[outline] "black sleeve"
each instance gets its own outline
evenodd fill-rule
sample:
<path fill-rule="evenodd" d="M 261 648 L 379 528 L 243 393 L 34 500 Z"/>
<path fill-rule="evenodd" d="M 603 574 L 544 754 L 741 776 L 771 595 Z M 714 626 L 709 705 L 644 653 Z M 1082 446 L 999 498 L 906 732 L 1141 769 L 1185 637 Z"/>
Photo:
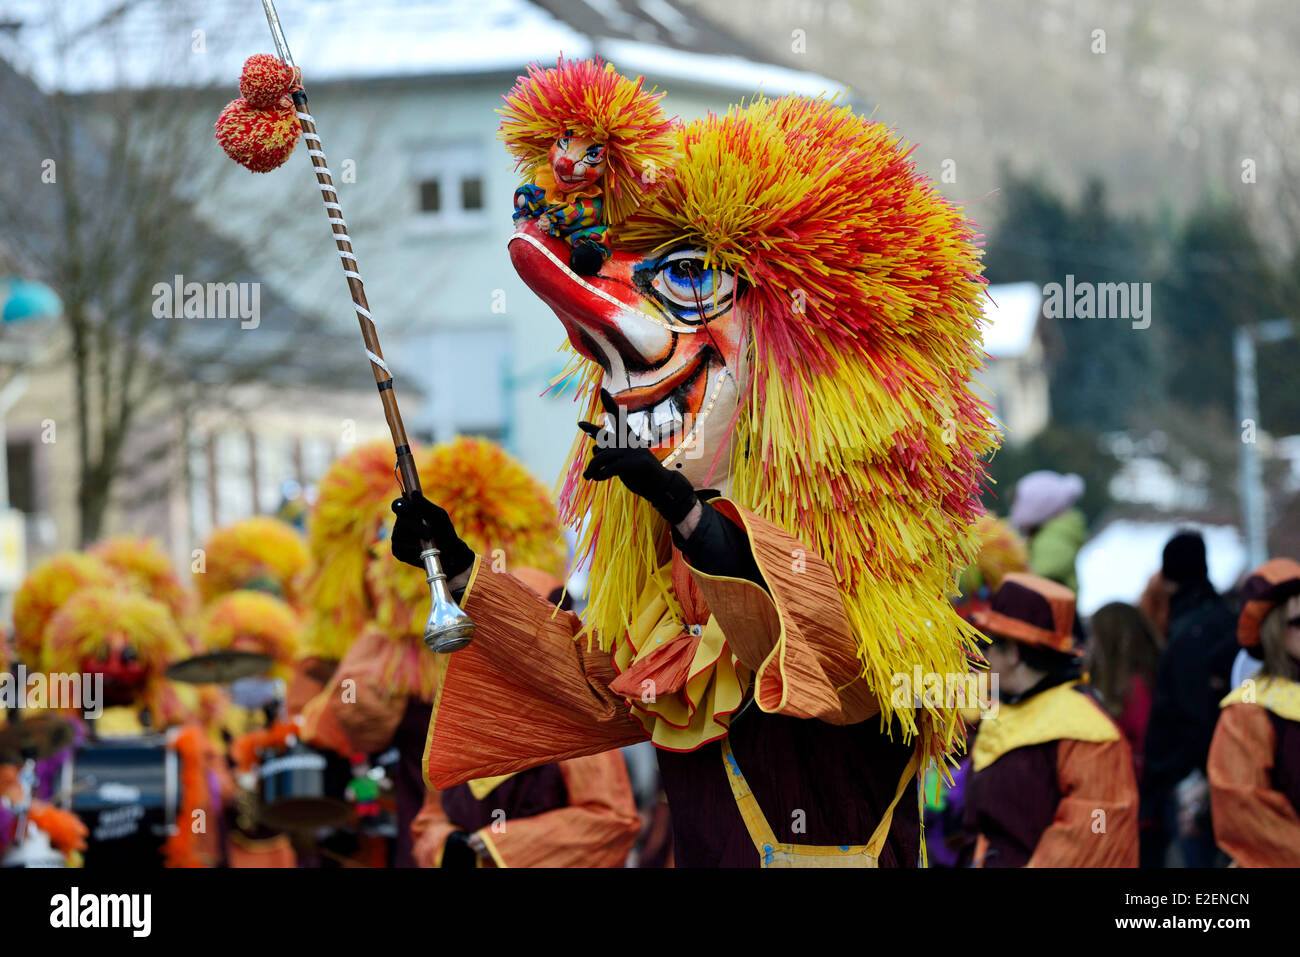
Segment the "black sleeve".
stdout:
<path fill-rule="evenodd" d="M 674 528 L 672 532 L 673 541 L 693 567 L 706 574 L 748 580 L 766 589 L 766 585 L 752 553 L 747 536 L 741 528 L 718 512 L 705 501 L 701 500 L 702 512 L 699 522 L 688 538 L 683 539 Z"/>

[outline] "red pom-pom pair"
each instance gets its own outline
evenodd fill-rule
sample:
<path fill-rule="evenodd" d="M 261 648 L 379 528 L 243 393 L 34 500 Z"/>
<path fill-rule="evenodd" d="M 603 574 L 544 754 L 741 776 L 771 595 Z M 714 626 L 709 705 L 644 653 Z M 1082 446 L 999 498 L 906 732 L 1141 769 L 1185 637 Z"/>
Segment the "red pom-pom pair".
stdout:
<path fill-rule="evenodd" d="M 294 104 L 288 95 L 300 85 L 300 73 L 274 56 L 258 53 L 246 61 L 240 80 L 241 98 L 231 102 L 221 111 L 216 124 L 216 139 L 230 157 L 253 172 L 268 172 L 283 164 L 296 146 L 301 132 Z"/>

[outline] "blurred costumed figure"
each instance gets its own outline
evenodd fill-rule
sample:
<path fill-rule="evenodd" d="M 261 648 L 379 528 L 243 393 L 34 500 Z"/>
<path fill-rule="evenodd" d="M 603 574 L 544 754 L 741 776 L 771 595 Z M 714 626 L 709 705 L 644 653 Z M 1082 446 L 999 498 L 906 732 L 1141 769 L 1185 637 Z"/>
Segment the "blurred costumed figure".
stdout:
<path fill-rule="evenodd" d="M 14 648 L 18 659 L 30 669 L 42 670 L 44 634 L 49 620 L 70 597 L 85 589 L 117 587 L 120 583 L 119 575 L 102 559 L 79 552 L 62 552 L 42 561 L 27 574 L 14 597 Z"/>
<path fill-rule="evenodd" d="M 87 830 L 84 824 L 74 813 L 54 806 L 32 793 L 26 811 L 27 823 L 25 839 L 41 841 L 62 856 L 68 867 L 80 866 L 81 852 L 85 850 Z M 18 838 L 19 821 L 24 809 L 24 790 L 21 783 L 21 755 L 0 754 L 0 866 L 5 866 L 5 855 Z M 0 682 L 8 679 L 14 663 L 8 636 L 0 626 Z M 8 724 L 7 702 L 0 701 L 0 730 Z M 24 693 L 26 688 L 19 688 L 17 693 Z"/>
<path fill-rule="evenodd" d="M 1133 752 L 1138 783 L 1142 783 L 1146 729 L 1150 719 L 1158 663 L 1165 644 L 1163 636 L 1140 608 L 1123 602 L 1110 602 L 1090 615 L 1086 667 L 1090 683 L 1106 710 L 1119 725 Z"/>
<path fill-rule="evenodd" d="M 394 745 L 400 752 L 397 785 L 399 835 L 396 866 L 471 866 L 479 859 L 514 866 L 563 863 L 570 859 L 609 864 L 611 851 L 620 865 L 636 833 L 635 811 L 621 758 L 617 753 L 462 786 L 443 793 L 426 791 L 421 764 L 432 705 L 438 686 L 440 657 L 430 654 L 422 639 L 429 596 L 424 576 L 392 560 L 386 542 L 391 513 L 386 512 L 365 577 L 372 616 L 337 668 L 331 684 L 354 681 L 355 700 L 336 694 L 328 696 L 333 717 L 356 750 L 373 753 Z M 531 581 L 543 575 L 546 593 L 558 601 L 562 586 L 553 573 L 560 570 L 564 555 L 553 504 L 543 487 L 498 445 L 482 440 L 462 438 L 416 453 L 425 493 L 446 501 L 468 536 L 501 568 Z M 504 810 L 510 822 L 508 837 L 489 830 L 494 809 Z M 383 450 L 383 463 L 391 477 L 391 451 Z"/>
<path fill-rule="evenodd" d="M 977 520 L 975 528 L 978 549 L 975 560 L 963 570 L 958 579 L 959 596 L 953 603 L 959 614 L 968 619 L 974 611 L 988 609 L 992 596 L 1007 573 L 1028 571 L 1028 550 L 1024 540 L 1009 523 L 990 513 L 985 513 Z"/>
<path fill-rule="evenodd" d="M 1238 622 L 1238 641 L 1263 664 L 1262 670 L 1224 698 L 1208 758 L 1208 775 L 1213 811 L 1213 827 L 1218 846 L 1242 867 L 1300 867 L 1300 563 L 1285 557 L 1266 562 L 1248 577 L 1242 589 L 1243 609 Z"/>
<path fill-rule="evenodd" d="M 200 629 L 200 643 L 205 653 L 231 651 L 269 656 L 273 663 L 269 676 L 245 678 L 230 686 L 230 700 L 208 729 L 220 736 L 222 754 L 229 752 L 232 759 L 221 779 L 223 804 L 230 808 L 226 856 L 231 867 L 292 867 L 296 858 L 288 837 L 258 826 L 251 804 L 251 788 L 237 789 L 235 775 L 250 769 L 241 765 L 239 755 L 255 753 L 260 742 L 284 740 L 294 732 L 281 713 L 283 688 L 297 658 L 301 620 L 291 605 L 264 591 L 233 590 L 214 600 L 205 608 Z"/>
<path fill-rule="evenodd" d="M 1009 517 L 1010 522 L 1028 538 L 1028 569 L 1034 574 L 1062 583 L 1073 591 L 1079 589 L 1075 565 L 1078 554 L 1086 539 L 1087 524 L 1083 512 L 1075 506 L 1085 491 L 1084 479 L 1074 474 L 1063 474 L 1048 470 L 1041 470 L 1024 475 L 1017 483 Z"/>
<path fill-rule="evenodd" d="M 478 631 L 471 646 L 450 655 L 428 746 L 428 779 L 438 788 L 651 740 L 672 812 L 677 866 L 916 866 L 921 857 L 917 777 L 923 763 L 959 749 L 965 736 L 957 707 L 895 691 L 895 674 L 964 672 L 977 635 L 948 602 L 956 575 L 973 558 L 982 456 L 997 444 L 990 416 L 969 385 L 979 357 L 982 286 L 975 231 L 914 166 L 899 135 L 829 99 L 757 97 L 749 105 L 675 127 L 679 157 L 610 236 L 612 253 L 595 276 L 578 276 L 562 255 L 566 248 L 532 220 L 518 220 L 509 251 L 519 275 L 554 310 L 569 334 L 583 417 L 564 480 L 560 515 L 574 528 L 589 514 L 579 553 L 590 560 L 591 594 L 583 621 L 554 608 L 466 544 L 434 495 L 401 507 L 393 552 L 417 563 L 419 534 L 431 535 Z"/>
<path fill-rule="evenodd" d="M 161 543 L 156 539 L 139 536 L 125 535 L 107 539 L 90 547 L 89 552 L 104 561 L 116 574 L 122 586 L 166 605 L 192 654 L 203 651 L 199 637 L 199 604 L 189 582 L 179 575 Z M 194 720 L 206 726 L 216 721 L 228 705 L 224 691 L 219 686 L 169 682 L 169 699 L 175 701 L 174 721 L 180 721 L 183 712 L 185 720 Z"/>
<path fill-rule="evenodd" d="M 594 275 L 611 254 L 608 227 L 622 223 L 635 208 L 640 192 L 637 180 L 653 181 L 670 167 L 675 144 L 672 125 L 659 106 L 663 94 L 644 90 L 641 81 L 629 81 L 602 61 L 561 61 L 553 68 L 531 67 L 505 98 L 501 137 L 529 181 L 515 190 L 515 220 L 534 220 L 542 232 L 567 244 L 569 266 L 579 275 Z"/>
<path fill-rule="evenodd" d="M 925 769 L 924 830 L 930 865 L 936 867 L 960 867 L 969 865 L 977 838 L 965 826 L 965 784 L 969 774 L 970 757 L 966 755 L 950 775 L 934 761 Z M 958 596 L 953 600 L 954 608 L 968 622 L 976 612 L 989 610 L 993 596 L 1008 573 L 1027 571 L 1028 552 L 1025 542 L 1009 523 L 990 513 L 984 513 L 975 524 L 978 549 L 975 560 L 958 577 Z M 989 703 L 970 702 L 964 713 L 969 726 L 974 727 L 980 720 L 981 708 Z M 971 673 L 978 680 L 987 674 L 986 663 L 972 659 Z"/>
<path fill-rule="evenodd" d="M 46 628 L 50 620 L 68 600 L 85 590 L 122 587 L 121 578 L 107 564 L 91 555 L 70 551 L 57 554 L 39 563 L 26 576 L 14 597 L 14 630 L 10 665 L 20 663 L 30 672 L 49 672 L 45 650 Z M 86 737 L 86 729 L 80 715 L 69 716 L 76 728 L 72 744 L 56 754 L 36 761 L 37 783 L 33 796 L 49 807 L 66 764 L 77 746 Z M 20 767 L 15 755 L 15 764 L 0 764 L 0 790 L 16 801 L 20 793 L 19 780 Z M 70 842 L 61 838 L 54 844 L 70 855 L 84 849 L 84 842 L 77 836 Z M 81 827 L 62 827 L 63 834 L 81 835 Z M 0 728 L 7 718 L 0 710 Z"/>
<path fill-rule="evenodd" d="M 965 784 L 966 826 L 978 836 L 973 862 L 980 867 L 1136 867 L 1138 863 L 1137 792 L 1131 751 L 1122 733 L 1079 677 L 1079 655 L 1072 643 L 1075 594 L 1060 584 L 1035 575 L 1014 573 L 1005 576 L 989 610 L 975 613 L 974 620 L 992 643 L 985 655 L 998 680 L 998 703 L 981 719 L 971 753 L 970 774 Z"/>
<path fill-rule="evenodd" d="M 274 518 L 252 517 L 224 526 L 213 533 L 202 549 L 203 565 L 194 571 L 195 585 L 202 603 L 207 605 L 230 592 L 240 590 L 263 592 L 282 600 L 294 607 L 300 607 L 301 578 L 311 559 L 305 541 L 292 525 Z"/>
<path fill-rule="evenodd" d="M 136 866 L 203 867 L 217 863 L 215 829 L 195 828 L 199 810 L 210 819 L 216 799 L 209 771 L 216 757 L 201 726 L 186 723 L 190 712 L 177 698 L 173 684 L 164 678 L 167 665 L 190 656 L 191 650 L 166 604 L 122 589 L 90 588 L 68 599 L 52 617 L 46 628 L 45 668 L 51 672 L 94 674 L 102 680 L 102 713 L 91 721 L 91 738 L 83 747 L 105 738 L 138 738 L 150 732 L 168 732 L 166 745 L 178 756 L 180 796 L 174 832 L 162 843 L 142 829 L 91 846 L 87 854 L 88 866 Z"/>
<path fill-rule="evenodd" d="M 128 587 L 167 606 L 176 623 L 187 637 L 192 635 L 196 625 L 197 604 L 194 594 L 177 573 L 170 558 L 157 540 L 140 537 L 123 536 L 106 540 L 91 547 L 89 553 L 104 561 Z"/>
<path fill-rule="evenodd" d="M 1157 667 L 1145 738 L 1142 785 L 1142 863 L 1144 867 L 1211 867 L 1220 861 L 1213 831 L 1211 803 L 1207 777 L 1207 760 L 1223 697 L 1232 690 L 1232 669 L 1239 650 L 1237 612 L 1209 581 L 1205 540 L 1199 531 L 1189 530 L 1174 534 L 1162 552 L 1160 579 L 1168 595 L 1167 639 Z"/>

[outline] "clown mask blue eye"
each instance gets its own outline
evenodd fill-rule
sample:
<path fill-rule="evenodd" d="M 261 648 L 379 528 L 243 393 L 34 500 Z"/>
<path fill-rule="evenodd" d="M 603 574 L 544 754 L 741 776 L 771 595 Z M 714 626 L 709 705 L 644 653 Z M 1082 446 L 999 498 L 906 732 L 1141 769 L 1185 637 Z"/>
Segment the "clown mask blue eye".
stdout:
<path fill-rule="evenodd" d="M 734 289 L 734 278 L 728 271 L 708 266 L 702 251 L 693 249 L 682 249 L 648 263 L 635 270 L 638 284 L 676 317 L 687 322 L 707 321 L 729 310 Z"/>

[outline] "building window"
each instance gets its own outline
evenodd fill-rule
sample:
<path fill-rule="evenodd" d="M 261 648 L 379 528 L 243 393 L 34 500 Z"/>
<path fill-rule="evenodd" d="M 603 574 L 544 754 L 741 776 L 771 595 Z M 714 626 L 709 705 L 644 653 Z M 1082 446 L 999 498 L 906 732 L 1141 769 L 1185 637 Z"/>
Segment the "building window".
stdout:
<path fill-rule="evenodd" d="M 441 211 L 440 195 L 441 191 L 441 182 L 437 179 L 423 180 L 419 185 L 420 191 L 420 211 L 426 213 L 436 213 Z"/>
<path fill-rule="evenodd" d="M 466 210 L 481 210 L 483 206 L 483 182 L 480 176 L 462 178 L 461 185 L 462 208 Z"/>
<path fill-rule="evenodd" d="M 416 223 L 422 226 L 474 228 L 486 224 L 485 151 L 482 144 L 462 142 L 431 144 L 412 150 L 410 162 L 416 208 Z"/>

